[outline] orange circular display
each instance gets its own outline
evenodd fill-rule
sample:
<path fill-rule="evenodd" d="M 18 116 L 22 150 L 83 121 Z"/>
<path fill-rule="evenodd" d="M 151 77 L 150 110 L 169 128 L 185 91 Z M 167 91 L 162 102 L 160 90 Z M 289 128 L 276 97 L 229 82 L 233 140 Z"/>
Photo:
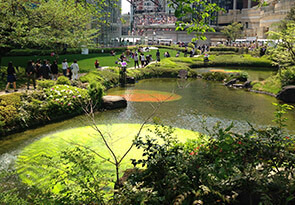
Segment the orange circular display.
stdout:
<path fill-rule="evenodd" d="M 114 91 L 107 94 L 109 95 L 113 95 L 120 96 L 124 97 L 127 101 L 138 102 L 156 102 L 169 101 L 173 101 L 181 99 L 181 96 L 173 93 L 164 92 L 151 90 L 123 90 L 121 91 Z"/>

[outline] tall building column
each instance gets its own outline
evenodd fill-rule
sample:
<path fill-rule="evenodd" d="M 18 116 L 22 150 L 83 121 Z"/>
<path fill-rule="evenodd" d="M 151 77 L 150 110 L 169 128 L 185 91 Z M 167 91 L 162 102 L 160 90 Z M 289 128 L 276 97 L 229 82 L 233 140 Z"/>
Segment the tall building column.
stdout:
<path fill-rule="evenodd" d="M 252 8 L 251 7 L 251 2 L 253 1 L 249 0 L 248 1 L 248 9 Z"/>
<path fill-rule="evenodd" d="M 237 8 L 237 0 L 233 0 L 233 10 L 236 10 Z"/>

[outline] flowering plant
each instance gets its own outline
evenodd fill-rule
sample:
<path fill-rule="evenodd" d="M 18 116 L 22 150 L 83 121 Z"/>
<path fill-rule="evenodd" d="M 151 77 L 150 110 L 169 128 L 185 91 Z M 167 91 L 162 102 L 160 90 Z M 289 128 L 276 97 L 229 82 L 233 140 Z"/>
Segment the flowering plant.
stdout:
<path fill-rule="evenodd" d="M 52 87 L 45 90 L 45 92 L 46 98 L 51 108 L 54 111 L 69 112 L 75 110 L 81 110 L 81 108 L 86 102 L 89 98 L 89 96 L 87 90 L 67 85 L 56 85 Z"/>

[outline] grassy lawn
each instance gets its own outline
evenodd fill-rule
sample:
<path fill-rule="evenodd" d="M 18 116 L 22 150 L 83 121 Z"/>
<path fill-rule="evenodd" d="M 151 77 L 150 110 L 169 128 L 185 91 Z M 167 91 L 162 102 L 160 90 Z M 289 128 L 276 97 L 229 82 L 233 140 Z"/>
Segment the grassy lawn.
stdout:
<path fill-rule="evenodd" d="M 59 68 L 61 72 L 61 63 L 63 59 L 67 59 L 69 64 L 70 64 L 77 58 L 80 69 L 80 72 L 84 73 L 87 72 L 95 70 L 94 63 L 96 59 L 100 62 L 100 66 L 118 66 L 114 63 L 119 60 L 117 59 L 120 57 L 121 53 L 116 53 L 116 55 L 112 56 L 108 53 L 97 53 L 93 54 L 85 55 L 80 54 L 62 55 L 59 56 Z M 2 66 L 7 66 L 8 62 L 11 61 L 13 62 L 14 66 L 26 67 L 27 60 L 47 59 L 51 61 L 55 60 L 55 57 L 47 56 L 18 56 L 16 57 L 6 57 L 2 58 Z M 172 57 L 176 55 L 177 51 L 176 50 L 166 49 L 160 49 L 161 59 L 165 58 L 164 57 L 164 52 L 168 51 Z M 156 58 L 156 50 L 150 50 L 150 52 L 144 52 L 145 56 L 149 54 L 151 54 L 154 61 Z M 131 58 L 129 64 L 128 62 L 128 67 L 134 67 L 134 62 Z M 184 56 L 182 52 L 180 56 Z"/>

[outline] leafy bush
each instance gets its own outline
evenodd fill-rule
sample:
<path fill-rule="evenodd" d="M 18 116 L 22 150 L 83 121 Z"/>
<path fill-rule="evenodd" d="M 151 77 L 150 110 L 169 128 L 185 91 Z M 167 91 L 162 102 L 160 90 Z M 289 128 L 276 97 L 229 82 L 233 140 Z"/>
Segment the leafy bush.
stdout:
<path fill-rule="evenodd" d="M 20 106 L 21 102 L 21 94 L 19 93 L 13 93 L 11 94 L 5 95 L 1 95 L 0 98 L 0 132 L 1 134 L 5 134 L 8 130 L 17 124 L 19 116 L 18 110 Z"/>
<path fill-rule="evenodd" d="M 202 74 L 202 78 L 206 80 L 220 81 L 224 81 L 223 80 L 228 78 L 229 75 L 221 72 L 209 72 Z"/>
<path fill-rule="evenodd" d="M 37 80 L 37 85 L 38 89 L 50 88 L 55 85 L 55 81 L 51 80 L 47 80 L 45 79 L 43 80 Z"/>
<path fill-rule="evenodd" d="M 62 114 L 71 113 L 74 111 L 78 113 L 82 113 L 82 106 L 86 104 L 88 100 L 88 94 L 87 90 L 70 86 L 66 85 L 56 85 L 51 88 L 46 89 L 45 92 L 46 102 L 47 100 L 48 114 L 51 115 Z"/>
<path fill-rule="evenodd" d="M 63 76 L 59 76 L 56 82 L 56 84 L 63 85 L 71 85 L 71 83 L 68 77 Z"/>
<path fill-rule="evenodd" d="M 258 82 L 256 81 L 252 83 L 253 88 L 251 89 L 255 90 L 262 91 L 270 93 L 276 94 L 282 89 L 282 85 L 280 79 L 278 75 L 274 75 L 276 76 L 272 76 L 261 82 Z"/>
<path fill-rule="evenodd" d="M 289 67 L 285 69 L 283 69 L 281 70 L 281 74 L 279 75 L 281 83 L 283 87 L 289 85 L 295 85 L 295 67 L 293 66 L 294 67 Z"/>
<path fill-rule="evenodd" d="M 89 86 L 88 89 L 88 93 L 92 101 L 95 105 L 96 107 L 100 107 L 101 103 L 101 100 L 104 93 L 103 92 L 103 87 L 100 83 L 93 81 L 92 81 Z"/>
<path fill-rule="evenodd" d="M 140 165 L 147 168 L 140 172 L 136 172 L 128 178 L 128 183 L 132 185 L 138 190 L 146 190 L 147 195 L 151 189 L 156 195 L 152 198 L 146 198 L 145 204 L 214 204 L 218 203 L 227 204 L 291 204 L 295 203 L 295 179 L 294 175 L 295 167 L 293 162 L 295 158 L 295 151 L 294 149 L 295 137 L 288 135 L 282 130 L 285 120 L 282 115 L 287 110 L 292 108 L 287 105 L 277 105 L 275 122 L 277 123 L 277 127 L 272 127 L 262 130 L 257 130 L 252 127 L 244 134 L 232 132 L 233 124 L 226 128 L 221 128 L 218 123 L 212 130 L 208 130 L 207 136 L 203 136 L 197 141 L 190 141 L 185 143 L 181 143 L 176 139 L 171 137 L 172 128 L 160 126 L 154 132 L 158 137 L 153 139 L 148 135 L 144 137 L 139 137 L 135 142 L 136 147 L 143 149 L 143 158 L 132 162 L 136 166 Z M 133 198 L 135 194 L 144 194 L 140 192 L 128 192 L 129 198 Z"/>

